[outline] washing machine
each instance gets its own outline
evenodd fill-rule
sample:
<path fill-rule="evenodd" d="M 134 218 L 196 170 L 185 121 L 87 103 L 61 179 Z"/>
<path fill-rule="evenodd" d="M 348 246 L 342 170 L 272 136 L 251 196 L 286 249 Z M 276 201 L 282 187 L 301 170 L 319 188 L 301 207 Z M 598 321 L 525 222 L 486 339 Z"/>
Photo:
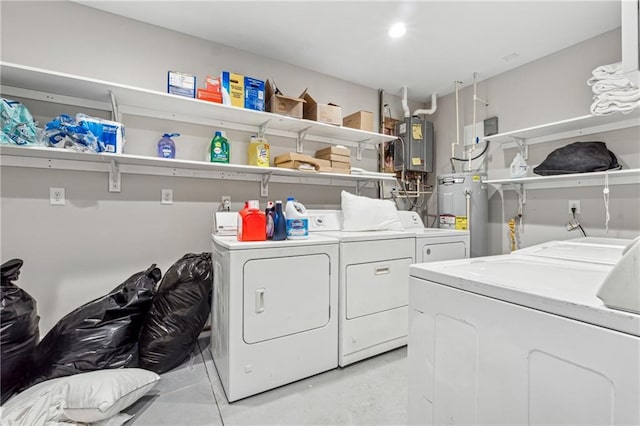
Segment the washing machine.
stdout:
<path fill-rule="evenodd" d="M 319 235 L 311 235 L 308 239 L 279 241 L 239 242 L 235 236 L 214 235 L 212 239 L 214 274 L 213 289 L 211 353 L 226 395 L 230 402 L 338 367 L 338 285 L 339 245 L 336 239 Z"/>
<path fill-rule="evenodd" d="M 640 314 L 607 307 L 596 295 L 623 262 L 612 264 L 553 259 L 549 257 L 507 254 L 487 257 L 412 265 L 410 272 L 409 393 L 409 420 L 411 424 L 452 424 L 623 425 L 640 424 Z M 640 285 L 637 263 L 640 253 L 635 246 L 635 277 L 628 281 Z"/>
<path fill-rule="evenodd" d="M 406 345 L 408 333 L 408 286 L 409 266 L 415 262 L 415 240 L 414 233 L 406 231 L 376 231 L 354 232 L 342 231 L 342 212 L 334 210 L 308 210 L 310 235 L 322 235 L 338 239 L 339 243 L 338 364 L 342 367 L 384 352 Z"/>
<path fill-rule="evenodd" d="M 415 262 L 419 263 L 466 258 L 470 258 L 470 234 L 468 230 L 460 230 L 441 228 L 425 228 L 423 221 L 418 213 L 411 211 L 399 211 L 398 213 L 405 230 L 415 233 Z"/>
<path fill-rule="evenodd" d="M 514 251 L 510 254 L 517 255 L 524 255 L 564 260 L 572 260 L 576 261 L 614 265 L 619 261 L 622 256 L 623 250 L 633 241 L 629 239 L 620 239 L 583 237 L 583 238 L 561 241 L 551 241 L 535 245 Z"/>

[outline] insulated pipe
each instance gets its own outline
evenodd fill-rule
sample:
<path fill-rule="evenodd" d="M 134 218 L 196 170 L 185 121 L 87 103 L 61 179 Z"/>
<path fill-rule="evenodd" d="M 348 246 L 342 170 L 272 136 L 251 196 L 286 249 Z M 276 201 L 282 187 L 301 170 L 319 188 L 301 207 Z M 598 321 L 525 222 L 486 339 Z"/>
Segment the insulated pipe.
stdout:
<path fill-rule="evenodd" d="M 456 117 L 456 141 L 452 144 L 451 159 L 455 158 L 455 148 L 457 144 L 458 146 L 460 142 L 459 135 L 459 84 L 462 83 L 458 81 L 454 81 L 455 87 L 455 95 Z M 453 167 L 453 159 L 452 161 L 452 169 Z"/>
<path fill-rule="evenodd" d="M 402 99 L 402 107 L 404 112 L 404 116 L 405 118 L 409 118 L 411 114 L 409 109 L 407 95 L 407 86 L 403 86 L 402 91 L 403 94 Z"/>
<path fill-rule="evenodd" d="M 431 103 L 431 108 L 429 109 L 419 109 L 415 111 L 414 111 L 413 115 L 420 115 L 418 114 L 426 115 L 430 115 L 434 113 L 436 111 L 437 107 L 437 94 L 433 93 L 435 94 L 432 94 Z"/>

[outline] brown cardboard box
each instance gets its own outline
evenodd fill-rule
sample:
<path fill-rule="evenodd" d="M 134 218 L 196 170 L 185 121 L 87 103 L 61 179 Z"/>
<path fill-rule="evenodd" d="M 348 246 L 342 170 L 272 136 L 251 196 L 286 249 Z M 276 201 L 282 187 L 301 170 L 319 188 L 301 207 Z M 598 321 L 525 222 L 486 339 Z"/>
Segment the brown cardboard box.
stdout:
<path fill-rule="evenodd" d="M 342 155 L 325 153 L 327 154 L 324 154 L 316 155 L 316 157 L 321 159 L 330 160 L 333 162 L 350 163 L 350 157 Z"/>
<path fill-rule="evenodd" d="M 274 157 L 274 164 L 284 163 L 290 161 L 296 161 L 309 162 L 314 158 L 309 155 L 305 154 L 290 152 L 285 154 Z"/>
<path fill-rule="evenodd" d="M 315 156 L 319 158 L 322 158 L 318 156 L 329 154 L 334 154 L 351 157 L 350 156 L 352 151 L 348 148 L 335 146 L 331 146 L 316 151 Z"/>
<path fill-rule="evenodd" d="M 319 104 L 306 90 L 299 96 L 306 101 L 303 108 L 303 118 L 325 123 L 340 126 L 342 123 L 341 119 L 342 111 L 341 107 L 332 103 L 324 104 Z"/>
<path fill-rule="evenodd" d="M 266 111 L 274 113 L 299 118 L 303 118 L 303 105 L 306 101 L 300 97 L 294 97 L 284 96 L 275 85 L 272 81 L 266 80 L 265 87 Z"/>
<path fill-rule="evenodd" d="M 385 134 L 390 135 L 395 135 L 395 127 L 399 120 L 388 117 L 384 117 L 384 126 Z"/>
<path fill-rule="evenodd" d="M 366 111 L 359 111 L 344 117 L 342 122 L 343 126 L 367 131 L 372 132 L 374 131 L 373 118 L 373 113 Z"/>
<path fill-rule="evenodd" d="M 330 160 L 320 159 L 316 158 L 312 158 L 312 160 L 315 166 L 317 171 L 322 172 L 330 172 L 332 171 L 331 162 Z"/>
<path fill-rule="evenodd" d="M 350 163 L 334 162 L 332 160 L 332 172 L 335 173 L 350 174 Z"/>

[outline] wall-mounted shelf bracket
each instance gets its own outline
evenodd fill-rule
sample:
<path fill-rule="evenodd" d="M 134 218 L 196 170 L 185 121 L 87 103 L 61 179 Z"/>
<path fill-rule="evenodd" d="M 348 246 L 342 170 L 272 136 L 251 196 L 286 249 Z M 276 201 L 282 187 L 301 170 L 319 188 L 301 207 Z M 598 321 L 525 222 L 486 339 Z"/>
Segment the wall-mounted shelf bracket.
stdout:
<path fill-rule="evenodd" d="M 371 139 L 369 138 L 359 141 L 356 147 L 356 158 L 357 160 L 361 160 L 362 158 L 362 153 L 366 147 L 365 143 Z"/>
<path fill-rule="evenodd" d="M 356 191 L 356 195 L 360 195 L 361 194 L 361 190 L 366 187 L 369 182 L 367 181 L 357 181 L 355 191 Z"/>
<path fill-rule="evenodd" d="M 118 105 L 116 98 L 113 92 L 110 89 L 109 93 L 111 102 L 112 114 L 112 120 L 117 122 L 121 122 L 121 117 L 119 112 Z"/>
<path fill-rule="evenodd" d="M 264 138 L 269 124 L 271 120 L 267 120 L 259 126 L 258 133 L 258 138 Z"/>
<path fill-rule="evenodd" d="M 271 173 L 266 173 L 262 175 L 261 180 L 261 197 L 268 197 L 268 185 L 272 175 Z"/>
<path fill-rule="evenodd" d="M 524 160 L 528 160 L 528 144 L 527 144 L 525 139 L 516 137 L 511 138 L 513 139 L 514 143 L 516 143 L 520 150 L 520 152 Z"/>
<path fill-rule="evenodd" d="M 119 168 L 119 166 L 114 159 L 111 159 L 111 167 L 109 173 L 109 192 L 121 192 L 121 174 Z"/>
<path fill-rule="evenodd" d="M 297 143 L 296 148 L 296 152 L 299 153 L 303 153 L 303 142 L 306 137 L 308 130 L 312 127 L 310 126 L 298 132 L 296 140 Z"/>

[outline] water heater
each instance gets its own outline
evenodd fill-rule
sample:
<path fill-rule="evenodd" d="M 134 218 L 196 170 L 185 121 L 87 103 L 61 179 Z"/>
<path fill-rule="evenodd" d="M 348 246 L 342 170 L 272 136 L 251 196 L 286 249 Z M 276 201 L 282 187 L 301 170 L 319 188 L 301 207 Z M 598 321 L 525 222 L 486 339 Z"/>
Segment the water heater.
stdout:
<path fill-rule="evenodd" d="M 407 117 L 402 121 L 396 124 L 396 135 L 401 139 L 394 142 L 394 171 L 405 171 L 426 173 L 433 171 L 433 154 L 434 132 L 433 124 L 420 117 L 415 116 L 413 117 Z"/>
<path fill-rule="evenodd" d="M 474 172 L 464 172 L 437 176 L 437 183 L 439 227 L 447 229 L 470 230 L 470 257 L 476 257 L 489 255 L 488 244 L 488 196 L 486 180 L 487 174 Z"/>

